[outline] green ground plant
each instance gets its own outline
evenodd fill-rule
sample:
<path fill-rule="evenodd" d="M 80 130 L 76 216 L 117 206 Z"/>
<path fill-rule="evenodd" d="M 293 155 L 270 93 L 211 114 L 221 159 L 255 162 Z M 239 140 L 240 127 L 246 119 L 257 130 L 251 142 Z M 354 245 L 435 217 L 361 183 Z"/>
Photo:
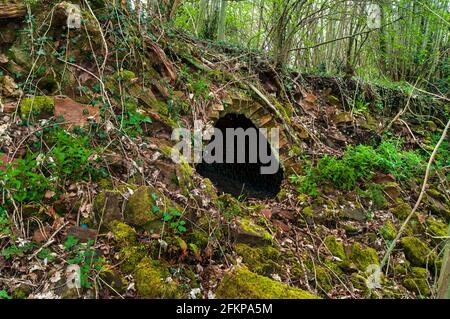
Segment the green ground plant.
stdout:
<path fill-rule="evenodd" d="M 69 236 L 66 240 L 63 245 L 65 250 L 69 252 L 69 257 L 67 260 L 68 264 L 73 265 L 78 265 L 80 268 L 80 283 L 83 288 L 92 288 L 92 278 L 95 278 L 98 273 L 102 270 L 104 262 L 104 258 L 98 256 L 94 248 L 94 240 L 89 240 L 85 243 L 80 243 L 79 240 L 72 236 Z"/>
<path fill-rule="evenodd" d="M 343 156 L 339 158 L 327 155 L 320 159 L 315 167 L 308 167 L 303 175 L 291 175 L 289 180 L 296 185 L 299 192 L 307 193 L 313 196 L 318 194 L 317 187 L 322 183 L 330 183 L 338 189 L 345 190 L 350 190 L 356 187 L 358 181 L 363 180 L 367 181 L 377 172 L 390 173 L 398 180 L 404 180 L 415 176 L 423 171 L 425 166 L 425 160 L 417 151 L 403 151 L 401 148 L 402 144 L 398 141 L 390 140 L 382 143 L 376 148 L 364 145 L 352 146 L 348 146 Z M 379 201 L 376 190 L 372 188 L 371 192 L 377 201 Z"/>

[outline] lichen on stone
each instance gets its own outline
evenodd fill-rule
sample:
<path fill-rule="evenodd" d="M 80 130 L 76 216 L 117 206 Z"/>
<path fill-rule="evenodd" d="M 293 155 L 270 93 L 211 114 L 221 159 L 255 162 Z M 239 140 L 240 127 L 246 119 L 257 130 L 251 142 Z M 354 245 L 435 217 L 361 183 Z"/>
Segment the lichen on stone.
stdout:
<path fill-rule="evenodd" d="M 231 272 L 226 274 L 222 280 L 215 293 L 217 298 L 230 299 L 315 299 L 320 298 L 311 293 L 300 289 L 289 286 L 254 273 L 243 267 L 239 267 Z"/>

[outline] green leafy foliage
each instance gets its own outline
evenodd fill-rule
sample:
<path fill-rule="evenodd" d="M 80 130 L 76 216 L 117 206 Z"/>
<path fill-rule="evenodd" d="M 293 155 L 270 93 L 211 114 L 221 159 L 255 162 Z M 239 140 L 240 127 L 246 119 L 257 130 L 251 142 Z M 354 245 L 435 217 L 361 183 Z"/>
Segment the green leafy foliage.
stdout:
<path fill-rule="evenodd" d="M 83 288 L 92 288 L 92 278 L 94 277 L 102 270 L 104 262 L 104 258 L 98 256 L 93 245 L 94 245 L 94 241 L 88 239 L 87 243 L 79 243 L 78 239 L 72 236 L 69 236 L 63 245 L 66 250 L 70 252 L 67 262 L 72 265 L 78 265 L 80 268 L 80 283 Z"/>
<path fill-rule="evenodd" d="M 67 180 L 75 181 L 97 179 L 95 178 L 107 176 L 107 172 L 97 163 L 95 150 L 90 147 L 89 136 L 73 134 L 67 132 L 60 128 L 55 128 L 45 133 L 38 136 L 47 140 L 47 144 L 52 145 L 52 148 L 46 153 L 34 153 L 28 152 L 25 157 L 8 164 L 6 171 L 0 171 L 0 192 L 7 191 L 15 201 L 22 203 L 29 202 L 37 202 L 42 200 L 47 190 L 56 190 Z M 40 147 L 43 145 L 38 144 L 33 147 Z"/>
<path fill-rule="evenodd" d="M 123 129 L 125 133 L 132 137 L 136 137 L 144 133 L 143 132 L 141 125 L 144 123 L 152 123 L 152 122 L 151 118 L 146 115 L 139 112 L 133 112 L 129 111 L 127 116 L 122 118 L 122 121 Z"/>
<path fill-rule="evenodd" d="M 55 258 L 52 254 L 51 250 L 48 248 L 43 248 L 38 252 L 37 257 L 42 260 L 46 260 L 45 259 L 50 262 L 51 260 L 52 262 Z"/>
<path fill-rule="evenodd" d="M 32 243 L 26 243 L 22 245 L 16 245 L 14 244 L 9 246 L 5 248 L 1 251 L 1 255 L 7 260 L 10 259 L 15 256 L 22 257 L 26 253 L 32 250 L 33 246 Z"/>
<path fill-rule="evenodd" d="M 385 141 L 376 148 L 370 146 L 360 145 L 354 147 L 349 145 L 341 159 L 327 155 L 320 159 L 316 167 L 310 167 L 306 170 L 305 174 L 300 176 L 296 175 L 290 176 L 290 181 L 298 186 L 298 190 L 303 193 L 307 193 L 314 196 L 317 195 L 317 187 L 320 183 L 327 182 L 331 183 L 334 187 L 344 190 L 350 190 L 354 188 L 358 180 L 367 180 L 371 178 L 375 172 L 379 172 L 390 173 L 399 180 L 404 180 L 412 177 L 422 172 L 425 166 L 423 158 L 416 151 L 401 151 L 401 143 L 394 141 Z M 371 191 L 376 201 L 381 201 L 378 190 L 372 189 Z"/>
<path fill-rule="evenodd" d="M 42 173 L 41 168 L 41 164 L 37 160 L 38 154 L 32 154 L 28 153 L 25 157 L 14 162 L 14 164 L 9 164 L 6 171 L 0 171 L 0 192 L 8 191 L 16 202 L 32 202 L 41 200 L 49 186 L 50 182 Z"/>
<path fill-rule="evenodd" d="M 6 290 L 0 290 L 0 299 L 8 299 L 8 300 L 12 299 L 11 295 L 10 297 Z"/>
<path fill-rule="evenodd" d="M 74 136 L 62 130 L 56 130 L 53 134 L 52 138 L 55 142 L 55 147 L 46 155 L 52 160 L 49 166 L 53 174 L 64 180 L 66 179 L 77 180 L 86 180 L 92 176 L 96 177 L 98 175 L 98 171 L 94 164 L 94 162 L 91 158 L 94 154 L 94 150 L 88 146 L 88 136 Z"/>

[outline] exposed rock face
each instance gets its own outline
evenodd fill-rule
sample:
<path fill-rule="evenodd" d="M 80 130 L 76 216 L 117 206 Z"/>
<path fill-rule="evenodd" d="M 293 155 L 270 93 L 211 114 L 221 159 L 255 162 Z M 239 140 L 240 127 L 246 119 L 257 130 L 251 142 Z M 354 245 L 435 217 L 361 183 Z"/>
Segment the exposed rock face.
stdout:
<path fill-rule="evenodd" d="M 65 126 L 69 129 L 79 125 L 81 127 L 87 124 L 90 119 L 99 123 L 100 117 L 100 112 L 98 107 L 90 105 L 81 104 L 67 97 L 63 96 L 58 96 L 54 98 L 54 116 L 58 118 L 64 118 Z"/>
<path fill-rule="evenodd" d="M 429 296 L 430 290 L 428 280 L 428 276 L 429 274 L 427 269 L 416 267 L 412 267 L 410 274 L 405 277 L 403 284 L 407 289 L 414 292 L 418 295 L 425 297 Z"/>

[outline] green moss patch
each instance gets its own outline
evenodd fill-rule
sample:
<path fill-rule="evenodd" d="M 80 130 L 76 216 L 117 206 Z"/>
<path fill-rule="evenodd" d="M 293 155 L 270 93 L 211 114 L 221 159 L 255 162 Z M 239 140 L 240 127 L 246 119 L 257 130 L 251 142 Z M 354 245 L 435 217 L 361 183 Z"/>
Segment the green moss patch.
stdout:
<path fill-rule="evenodd" d="M 398 205 L 391 209 L 391 211 L 395 217 L 400 220 L 405 220 L 411 212 L 412 210 L 411 205 L 408 203 L 404 202 L 399 204 Z"/>
<path fill-rule="evenodd" d="M 216 291 L 216 297 L 226 299 L 307 299 L 317 299 L 317 296 L 309 292 L 297 288 L 291 287 L 263 276 L 254 273 L 243 267 L 241 267 L 225 275 Z"/>
<path fill-rule="evenodd" d="M 395 225 L 390 221 L 388 221 L 381 227 L 380 232 L 381 236 L 386 240 L 393 240 L 397 235 L 397 231 Z"/>
<path fill-rule="evenodd" d="M 137 243 L 137 235 L 134 229 L 128 225 L 122 222 L 118 221 L 114 221 L 110 223 L 110 229 L 114 236 L 114 241 L 121 247 L 131 246 Z"/>
<path fill-rule="evenodd" d="M 425 297 L 430 295 L 430 290 L 429 285 L 427 280 L 428 276 L 428 272 L 426 269 L 417 267 L 412 267 L 411 272 L 403 281 L 403 285 L 409 290 L 415 292 L 415 293 Z"/>
<path fill-rule="evenodd" d="M 36 97 L 27 98 L 23 99 L 20 104 L 20 110 L 22 118 L 27 119 L 31 114 L 40 117 L 41 115 L 45 115 L 50 116 L 53 114 L 54 106 L 54 100 L 52 97 L 44 96 L 34 96 Z"/>
<path fill-rule="evenodd" d="M 351 261 L 355 264 L 358 269 L 362 271 L 366 271 L 368 266 L 372 264 L 376 264 L 377 265 L 379 264 L 379 260 L 376 252 L 373 248 L 367 247 L 364 248 L 361 244 L 357 243 L 356 243 L 352 245 L 350 257 Z"/>
<path fill-rule="evenodd" d="M 168 280 L 170 278 L 170 274 L 167 269 L 160 263 L 147 258 L 145 258 L 137 265 L 135 273 L 136 288 L 140 296 L 146 299 L 157 299 L 161 298 L 168 299 L 181 298 L 182 296 L 175 282 Z"/>
<path fill-rule="evenodd" d="M 346 256 L 343 244 L 341 242 L 337 241 L 336 237 L 329 235 L 324 240 L 324 242 L 329 251 L 331 252 L 333 256 L 340 258 L 342 261 L 346 259 Z"/>
<path fill-rule="evenodd" d="M 119 260 L 121 261 L 120 266 L 121 270 L 126 273 L 132 273 L 135 269 L 138 264 L 147 254 L 147 250 L 145 246 L 140 246 L 134 245 L 136 246 L 131 246 L 123 247 L 119 252 Z"/>
<path fill-rule="evenodd" d="M 149 222 L 159 219 L 160 217 L 152 211 L 152 207 L 156 206 L 156 202 L 152 194 L 152 190 L 150 187 L 142 186 L 133 193 L 128 200 L 124 213 L 124 218 L 126 222 L 132 225 L 141 226 Z"/>
<path fill-rule="evenodd" d="M 428 263 L 429 265 L 433 265 L 436 257 L 435 253 L 433 253 L 426 243 L 419 239 L 415 237 L 405 237 L 401 239 L 401 244 L 404 250 L 405 255 L 408 261 L 410 261 L 413 266 L 422 267 L 426 267 Z"/>
<path fill-rule="evenodd" d="M 281 267 L 277 262 L 280 258 L 280 252 L 275 248 L 271 246 L 255 247 L 251 247 L 245 244 L 237 244 L 235 249 L 238 254 L 243 258 L 243 261 L 251 271 L 261 275 L 269 275 L 278 271 L 280 271 Z"/>

